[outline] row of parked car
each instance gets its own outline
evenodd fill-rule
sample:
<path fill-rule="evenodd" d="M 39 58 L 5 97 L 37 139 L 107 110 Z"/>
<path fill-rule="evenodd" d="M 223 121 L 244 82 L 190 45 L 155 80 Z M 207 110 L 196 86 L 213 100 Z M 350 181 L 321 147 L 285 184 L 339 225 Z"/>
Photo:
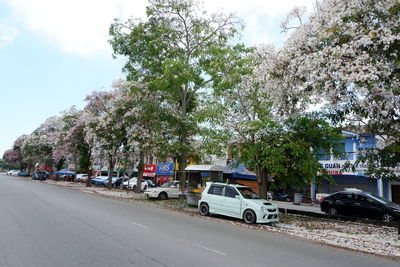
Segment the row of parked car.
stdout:
<path fill-rule="evenodd" d="M 201 195 L 198 205 L 200 214 L 204 216 L 211 214 L 219 214 L 242 219 L 248 223 L 266 223 L 277 222 L 279 212 L 277 206 L 269 201 L 262 199 L 248 187 L 238 184 L 230 184 L 214 182 L 208 182 Z M 400 205 L 391 202 L 373 194 L 355 189 L 342 191 L 327 195 L 320 199 L 320 205 L 321 211 L 333 216 L 339 215 L 365 218 L 378 219 L 387 222 L 400 221 Z M 141 189 L 147 198 L 157 198 L 161 200 L 165 200 L 171 198 L 178 198 L 180 193 L 179 186 L 179 181 L 174 181 L 168 182 L 157 188 L 152 180 L 142 180 Z M 137 184 L 137 178 L 133 177 L 129 179 L 125 176 L 123 177 L 113 177 L 112 182 L 114 186 L 118 187 L 122 184 L 124 189 L 128 188 L 135 191 Z M 101 176 L 101 175 L 91 180 L 93 184 L 100 185 L 107 185 L 108 181 L 108 176 Z M 32 176 L 32 179 L 37 179 L 44 180 L 48 177 L 48 173 L 41 171 L 35 171 Z M 83 182 L 87 180 L 87 175 L 83 174 L 78 174 L 75 180 Z M 20 175 L 21 171 L 12 170 L 6 173 L 9 175 Z"/>

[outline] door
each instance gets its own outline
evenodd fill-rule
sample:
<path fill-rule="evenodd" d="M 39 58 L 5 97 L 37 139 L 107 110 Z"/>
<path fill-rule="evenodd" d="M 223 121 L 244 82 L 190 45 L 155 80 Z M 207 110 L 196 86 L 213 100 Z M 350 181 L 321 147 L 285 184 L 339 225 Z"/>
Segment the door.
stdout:
<path fill-rule="evenodd" d="M 399 204 L 400 204 L 400 185 L 391 185 L 392 197 L 392 202 Z"/>
<path fill-rule="evenodd" d="M 241 197 L 239 193 L 235 188 L 230 186 L 226 186 L 225 189 L 224 196 L 222 197 L 221 206 L 221 212 L 225 215 L 231 216 L 234 217 L 241 218 L 241 201 L 242 203 Z M 236 196 L 238 196 L 241 198 L 236 198 Z"/>
<path fill-rule="evenodd" d="M 219 185 L 211 185 L 210 188 L 207 193 L 207 197 L 206 202 L 208 203 L 210 212 L 212 213 L 216 213 L 221 214 L 221 209 L 220 211 L 221 205 L 222 195 L 224 187 L 225 186 Z"/>
<path fill-rule="evenodd" d="M 350 215 L 354 212 L 353 209 L 355 207 L 350 205 L 353 203 L 353 197 L 351 193 L 340 193 L 335 196 L 335 198 L 334 207 L 337 209 L 340 214 L 346 215 Z"/>
<path fill-rule="evenodd" d="M 377 203 L 373 200 L 365 196 L 357 194 L 353 194 L 354 200 L 352 204 L 352 209 L 354 213 L 354 215 L 358 217 L 369 218 L 379 218 L 380 210 L 378 203 Z"/>
<path fill-rule="evenodd" d="M 174 183 L 169 189 L 168 192 L 168 196 L 171 198 L 178 198 L 179 194 L 179 182 L 176 182 L 178 183 Z"/>

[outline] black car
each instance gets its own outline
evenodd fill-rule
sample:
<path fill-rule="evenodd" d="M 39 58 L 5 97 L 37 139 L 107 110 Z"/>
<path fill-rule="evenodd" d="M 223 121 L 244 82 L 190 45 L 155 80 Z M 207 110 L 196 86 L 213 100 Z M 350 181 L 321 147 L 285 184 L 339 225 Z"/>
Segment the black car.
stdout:
<path fill-rule="evenodd" d="M 121 183 L 122 183 L 128 180 L 129 179 L 125 177 L 123 178 L 124 177 L 120 177 L 115 181 L 116 182 L 112 185 L 117 188 L 120 187 Z"/>
<path fill-rule="evenodd" d="M 329 215 L 338 215 L 353 216 L 363 218 L 379 219 L 385 222 L 397 221 L 400 220 L 400 205 L 399 205 L 367 192 L 357 191 L 341 191 L 328 196 L 323 199 L 321 203 L 321 211 L 322 211 Z"/>
<path fill-rule="evenodd" d="M 48 176 L 48 173 L 44 171 L 35 171 L 32 175 L 32 180 L 46 180 Z"/>

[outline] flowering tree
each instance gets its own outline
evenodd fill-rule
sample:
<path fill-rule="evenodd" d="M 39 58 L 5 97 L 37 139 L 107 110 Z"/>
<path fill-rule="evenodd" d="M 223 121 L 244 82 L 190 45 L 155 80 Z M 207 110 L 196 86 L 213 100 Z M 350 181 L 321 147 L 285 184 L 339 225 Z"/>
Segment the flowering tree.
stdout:
<path fill-rule="evenodd" d="M 219 89 L 228 86 L 223 76 L 230 71 L 237 71 L 236 65 L 231 59 L 244 48 L 240 45 L 236 46 L 231 45 L 238 32 L 239 25 L 233 15 L 215 14 L 208 16 L 205 11 L 200 8 L 197 1 L 187 0 L 151 0 L 146 12 L 147 18 L 145 22 L 129 19 L 125 24 L 117 20 L 110 26 L 111 44 L 116 55 L 123 55 L 128 59 L 123 70 L 127 73 L 128 81 L 136 81 L 146 84 L 145 90 L 158 91 L 162 101 L 168 103 L 166 113 L 170 120 L 169 127 L 176 138 L 170 140 L 171 151 L 175 151 L 174 157 L 178 158 L 180 172 L 186 168 L 187 158 L 193 151 L 193 136 L 199 132 L 198 101 L 199 91 L 210 88 Z M 181 178 L 182 185 L 185 179 L 183 171 Z"/>
<path fill-rule="evenodd" d="M 343 126 L 349 125 L 362 126 L 367 132 L 379 135 L 385 142 L 384 149 L 377 150 L 376 154 L 385 153 L 383 157 L 374 158 L 371 166 L 393 167 L 399 164 L 398 155 L 400 144 L 400 110 L 398 105 L 400 101 L 399 50 L 400 46 L 399 23 L 399 2 L 388 0 L 377 1 L 373 0 L 322 0 L 317 3 L 315 11 L 310 17 L 308 23 L 300 23 L 282 49 L 277 53 L 272 70 L 268 62 L 261 76 L 264 80 L 259 81 L 265 83 L 265 91 L 273 97 L 275 107 L 283 114 L 292 114 L 306 109 L 315 104 L 324 104 L 331 113 L 331 120 Z M 290 15 L 294 17 L 299 17 L 301 10 Z M 380 162 L 378 158 L 386 160 Z"/>
<path fill-rule="evenodd" d="M 126 127 L 123 120 L 120 119 L 124 116 L 124 113 L 117 112 L 118 107 L 116 107 L 117 102 L 115 100 L 121 91 L 117 90 L 104 92 L 94 92 L 86 98 L 87 104 L 83 112 L 83 116 L 85 127 L 86 136 L 85 138 L 87 143 L 93 143 L 93 152 L 95 156 L 99 156 L 103 155 L 108 159 L 109 175 L 108 187 L 111 188 L 112 184 L 112 177 L 117 155 L 122 146 L 127 143 L 126 132 Z"/>
<path fill-rule="evenodd" d="M 242 76 L 240 83 L 225 92 L 222 102 L 224 107 L 222 115 L 224 128 L 231 134 L 231 148 L 232 156 L 256 170 L 261 196 L 265 198 L 267 194 L 267 189 L 271 184 L 285 187 L 289 185 L 294 188 L 303 186 L 313 180 L 328 178 L 326 171 L 321 167 L 317 159 L 316 151 L 322 150 L 329 151 L 333 148 L 334 142 L 340 138 L 339 133 L 320 117 L 310 114 L 303 114 L 284 119 L 276 115 L 274 111 L 273 100 L 261 85 L 266 86 L 265 81 L 259 82 L 260 77 L 258 73 L 261 64 L 265 67 L 266 62 L 274 62 L 275 52 L 272 47 L 262 47 L 252 54 L 247 56 L 247 63 L 244 67 L 249 70 L 249 74 Z"/>
<path fill-rule="evenodd" d="M 21 166 L 22 157 L 21 152 L 20 150 L 9 149 L 4 152 L 3 157 L 4 163 L 10 166 Z"/>
<path fill-rule="evenodd" d="M 58 134 L 62 127 L 61 117 L 54 116 L 49 118 L 38 128 L 31 134 L 25 138 L 21 147 L 22 154 L 25 161 L 31 166 L 36 163 L 43 163 L 49 166 L 52 166 L 56 163 L 53 157 L 53 149 L 57 141 Z"/>
<path fill-rule="evenodd" d="M 53 157 L 56 159 L 64 159 L 68 162 L 74 164 L 76 173 L 79 171 L 87 173 L 89 177 L 91 176 L 91 144 L 87 143 L 85 139 L 85 127 L 82 110 L 78 110 L 74 107 L 71 108 L 63 112 L 61 119 L 62 123 L 61 131 L 58 132 L 57 139 L 53 151 Z M 90 186 L 90 178 L 89 178 L 86 186 Z"/>

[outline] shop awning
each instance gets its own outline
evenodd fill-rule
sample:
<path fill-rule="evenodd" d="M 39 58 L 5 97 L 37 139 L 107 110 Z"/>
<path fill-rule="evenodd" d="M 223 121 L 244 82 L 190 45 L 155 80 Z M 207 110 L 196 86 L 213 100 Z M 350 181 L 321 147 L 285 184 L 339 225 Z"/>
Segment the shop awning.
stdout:
<path fill-rule="evenodd" d="M 249 180 L 257 180 L 256 174 L 255 173 L 248 170 L 243 164 L 239 164 L 237 167 L 233 167 L 236 165 L 229 165 L 224 168 L 224 178 L 238 179 Z"/>

